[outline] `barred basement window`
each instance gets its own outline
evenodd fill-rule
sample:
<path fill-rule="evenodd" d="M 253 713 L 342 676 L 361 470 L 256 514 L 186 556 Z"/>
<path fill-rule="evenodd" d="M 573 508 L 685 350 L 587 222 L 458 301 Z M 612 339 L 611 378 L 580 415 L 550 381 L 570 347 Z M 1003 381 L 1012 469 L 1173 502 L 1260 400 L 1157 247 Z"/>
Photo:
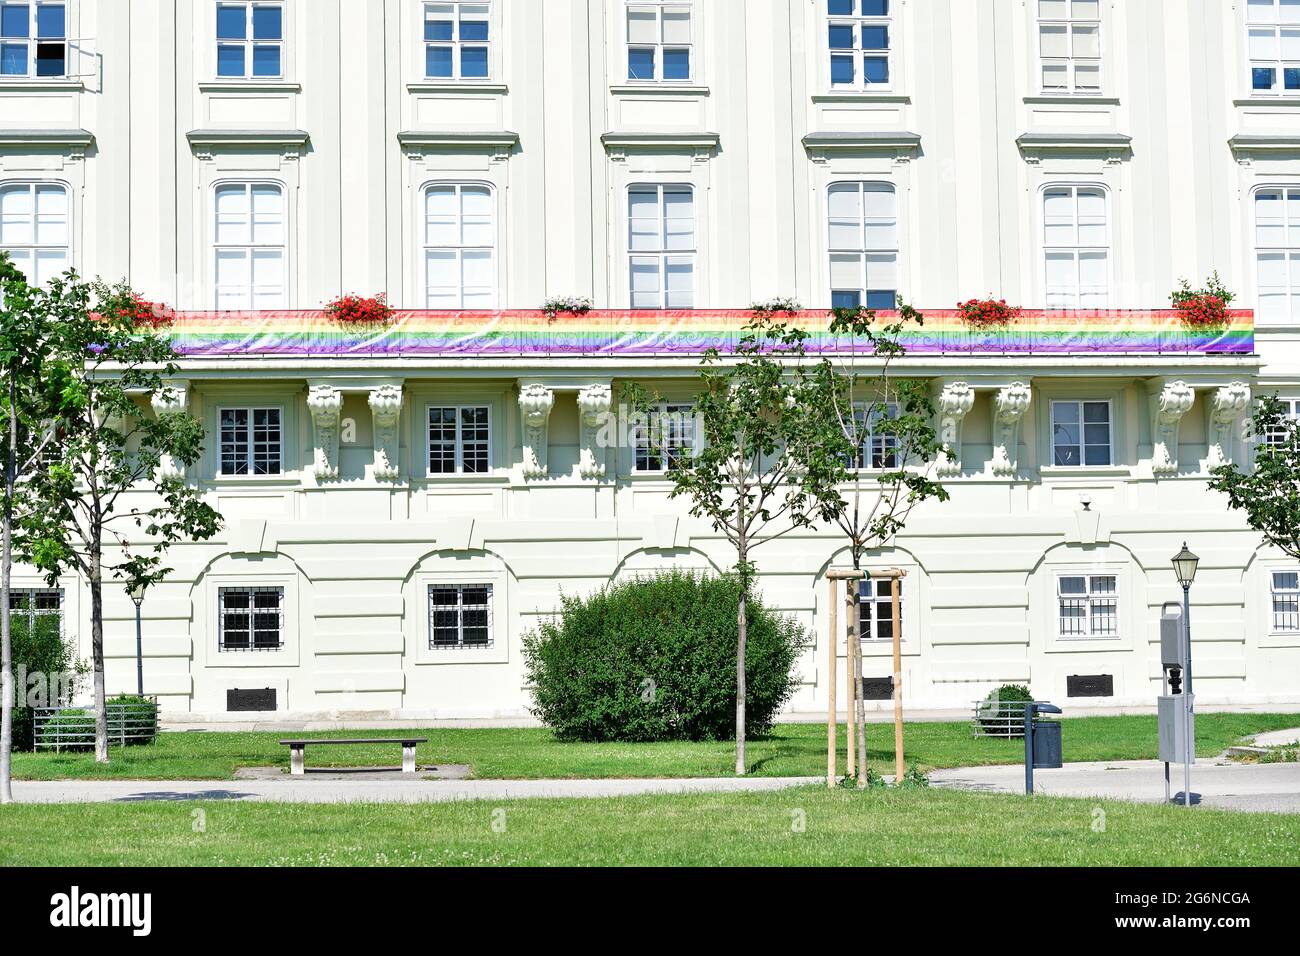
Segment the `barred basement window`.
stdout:
<path fill-rule="evenodd" d="M 1106 638 L 1118 636 L 1118 582 L 1115 574 L 1096 574 L 1092 575 L 1059 575 L 1057 581 L 1059 636 L 1063 638 Z"/>
<path fill-rule="evenodd" d="M 892 581 L 887 578 L 868 579 L 859 582 L 859 634 L 863 640 L 893 640 L 892 593 Z M 901 629 L 903 612 L 904 582 L 899 580 L 899 620 Z"/>
<path fill-rule="evenodd" d="M 651 414 L 647 422 L 638 423 L 632 428 L 635 451 L 634 472 L 665 472 L 673 463 L 694 452 L 696 445 L 695 415 L 691 404 L 665 404 L 657 411 Z"/>
<path fill-rule="evenodd" d="M 1292 633 L 1300 631 L 1300 572 L 1294 571 L 1273 571 L 1271 577 L 1272 631 L 1282 633 Z"/>
<path fill-rule="evenodd" d="M 282 447 L 281 412 L 279 408 L 223 408 L 219 410 L 220 434 L 220 474 L 224 476 L 239 475 L 278 475 L 283 472 Z"/>
<path fill-rule="evenodd" d="M 469 584 L 465 585 L 428 585 L 430 649 L 485 648 L 492 646 L 491 608 L 492 584 Z"/>
<path fill-rule="evenodd" d="M 284 589 L 280 587 L 223 587 L 218 589 L 219 617 L 219 650 L 274 650 L 283 646 L 283 615 Z"/>
<path fill-rule="evenodd" d="M 488 406 L 441 406 L 428 408 L 428 474 L 486 474 L 490 467 L 490 410 Z"/>

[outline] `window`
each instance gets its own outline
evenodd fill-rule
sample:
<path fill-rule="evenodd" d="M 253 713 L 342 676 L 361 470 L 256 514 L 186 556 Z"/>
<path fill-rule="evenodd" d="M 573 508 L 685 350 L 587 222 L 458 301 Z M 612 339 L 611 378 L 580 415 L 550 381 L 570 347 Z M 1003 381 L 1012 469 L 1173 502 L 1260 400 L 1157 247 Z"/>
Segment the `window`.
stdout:
<path fill-rule="evenodd" d="M 691 185 L 656 185 L 642 184 L 629 187 L 628 228 L 630 307 L 636 309 L 687 309 L 695 307 L 694 277 L 696 254 L 694 194 Z"/>
<path fill-rule="evenodd" d="M 1300 95 L 1300 0 L 1249 0 L 1247 7 L 1247 54 L 1250 62 L 1251 92 L 1257 94 Z"/>
<path fill-rule="evenodd" d="M 214 283 L 216 308 L 224 310 L 258 310 L 286 308 L 286 231 L 283 189 L 276 183 L 221 183 L 215 189 L 214 239 Z"/>
<path fill-rule="evenodd" d="M 1291 570 L 1287 571 L 1272 571 L 1270 578 L 1270 585 L 1272 612 L 1272 631 L 1276 633 L 1295 632 L 1300 631 L 1300 571 Z"/>
<path fill-rule="evenodd" d="M 1051 402 L 1052 426 L 1053 464 L 1059 466 L 1103 466 L 1112 464 L 1111 408 L 1109 400 L 1095 401 L 1055 401 Z"/>
<path fill-rule="evenodd" d="M 430 649 L 485 648 L 492 646 L 491 611 L 492 584 L 468 584 L 464 585 L 429 585 Z"/>
<path fill-rule="evenodd" d="M 277 78 L 283 76 L 284 40 L 284 13 L 282 4 L 275 2 L 218 2 L 216 8 L 216 76 L 223 78 Z"/>
<path fill-rule="evenodd" d="M 71 267 L 69 196 L 66 186 L 55 183 L 11 183 L 0 183 L 0 249 L 8 252 L 14 265 L 23 272 L 30 284 L 41 286 Z"/>
<path fill-rule="evenodd" d="M 1118 580 L 1116 574 L 1065 574 L 1057 577 L 1059 636 L 1063 638 L 1106 638 L 1118 636 Z"/>
<path fill-rule="evenodd" d="M 684 456 L 693 454 L 696 446 L 696 427 L 693 407 L 688 404 L 665 404 L 645 422 L 637 422 L 632 429 L 634 448 L 634 472 L 662 472 Z"/>
<path fill-rule="evenodd" d="M 1290 322 L 1300 315 L 1300 188 L 1266 187 L 1255 191 L 1254 196 L 1257 317 L 1262 322 Z"/>
<path fill-rule="evenodd" d="M 1093 186 L 1053 186 L 1044 190 L 1044 238 L 1046 302 L 1048 308 L 1083 309 L 1099 309 L 1108 307 L 1109 243 L 1106 194 L 1102 188 Z"/>
<path fill-rule="evenodd" d="M 284 591 L 283 587 L 220 587 L 218 591 L 219 615 L 219 650 L 274 650 L 283 646 L 284 613 L 283 615 Z"/>
<path fill-rule="evenodd" d="M 832 308 L 894 309 L 898 290 L 897 272 L 899 251 L 895 188 L 889 183 L 855 182 L 831 184 L 828 194 L 828 241 Z"/>
<path fill-rule="evenodd" d="M 432 79 L 461 80 L 483 80 L 490 77 L 490 3 L 447 2 L 426 4 L 424 10 L 425 76 Z"/>
<path fill-rule="evenodd" d="M 898 417 L 898 406 L 892 402 L 882 405 L 859 406 L 854 409 L 855 432 L 862 440 L 851 467 L 862 469 L 893 469 L 898 467 L 897 440 L 896 434 L 878 427 L 878 423 Z"/>
<path fill-rule="evenodd" d="M 425 193 L 424 257 L 425 261 L 426 307 L 433 309 L 491 309 L 496 307 L 494 196 L 491 187 L 482 184 L 442 183 L 429 186 Z"/>
<path fill-rule="evenodd" d="M 887 578 L 867 578 L 859 582 L 859 635 L 864 640 L 893 640 L 892 598 L 891 580 Z M 903 609 L 903 581 L 899 580 L 899 620 L 901 628 Z"/>
<path fill-rule="evenodd" d="M 627 4 L 626 14 L 628 81 L 690 81 L 692 77 L 692 5 L 688 2 L 640 2 Z"/>
<path fill-rule="evenodd" d="M 219 412 L 220 434 L 220 474 L 224 476 L 267 475 L 278 475 L 282 473 L 282 418 L 280 408 L 221 408 Z"/>
<path fill-rule="evenodd" d="M 0 2 L 0 76 L 35 77 L 63 77 L 67 75 L 67 47 L 66 8 L 64 2 L 43 2 L 37 0 L 23 3 Z"/>
<path fill-rule="evenodd" d="M 29 632 L 33 631 L 44 621 L 53 621 L 52 627 L 61 627 L 63 593 L 61 589 L 53 588 L 15 588 L 10 591 L 9 610 L 11 623 L 28 628 Z"/>
<path fill-rule="evenodd" d="M 891 57 L 894 24 L 890 17 L 890 0 L 825 0 L 828 16 L 828 41 L 830 86 L 834 89 L 888 89 L 892 80 Z"/>
<path fill-rule="evenodd" d="M 490 465 L 490 410 L 488 406 L 467 406 L 431 406 L 428 411 L 428 469 L 430 474 L 483 474 L 488 472 Z"/>
<path fill-rule="evenodd" d="M 1282 408 L 1283 419 L 1261 436 L 1261 444 L 1269 446 L 1280 446 L 1284 445 L 1291 431 L 1300 426 L 1300 399 L 1276 398 Z"/>
<path fill-rule="evenodd" d="M 1049 93 L 1075 93 L 1098 94 L 1101 90 L 1100 0 L 1038 0 L 1038 16 L 1039 50 L 1042 91 Z"/>

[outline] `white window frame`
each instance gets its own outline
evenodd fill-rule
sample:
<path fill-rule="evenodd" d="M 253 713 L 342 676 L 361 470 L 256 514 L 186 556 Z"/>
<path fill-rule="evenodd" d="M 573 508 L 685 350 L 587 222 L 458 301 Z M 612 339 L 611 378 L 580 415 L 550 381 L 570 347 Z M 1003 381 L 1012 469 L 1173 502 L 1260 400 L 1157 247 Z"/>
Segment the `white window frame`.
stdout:
<path fill-rule="evenodd" d="M 278 304 L 270 307 L 271 311 L 290 308 L 290 235 L 289 190 L 284 182 L 272 179 L 252 178 L 248 179 L 223 179 L 213 182 L 210 194 L 211 222 L 209 236 L 208 268 L 212 277 L 211 298 L 214 310 L 221 310 L 221 293 L 218 283 L 220 272 L 217 264 L 222 252 L 242 252 L 247 261 L 249 281 L 245 290 L 247 307 L 227 311 L 259 311 L 254 265 L 259 253 L 278 251 L 281 263 L 281 290 Z M 247 202 L 247 242 L 219 242 L 219 222 L 218 197 L 221 191 L 235 187 L 243 187 Z M 280 242 L 254 242 L 256 216 L 253 207 L 253 190 L 257 187 L 272 187 L 280 193 Z"/>
<path fill-rule="evenodd" d="M 60 180 L 47 180 L 16 178 L 0 180 L 0 191 L 6 191 L 20 187 L 26 187 L 30 194 L 31 207 L 30 220 L 28 224 L 33 242 L 22 244 L 3 244 L 3 229 L 0 225 L 0 248 L 11 253 L 18 251 L 30 253 L 30 262 L 34 271 L 39 253 L 62 250 L 64 254 L 64 266 L 59 275 L 75 266 L 74 254 L 73 205 L 74 192 L 69 184 Z M 39 219 L 37 204 L 38 190 L 46 186 L 63 191 L 66 211 L 65 216 L 66 243 L 60 245 L 34 242 L 38 236 L 37 230 Z M 30 282 L 36 275 L 28 275 Z"/>
<path fill-rule="evenodd" d="M 494 436 L 492 406 L 486 402 L 439 402 L 431 401 L 425 406 L 424 425 L 425 468 L 427 477 L 433 481 L 451 475 L 488 475 L 492 473 L 495 463 L 493 448 Z M 454 471 L 433 470 L 433 431 L 432 412 L 448 409 L 454 410 L 455 434 L 452 449 L 454 456 Z M 482 470 L 466 471 L 465 466 L 465 455 L 467 443 L 465 436 L 465 423 L 462 416 L 464 411 L 481 411 L 485 412 L 487 433 L 482 442 L 486 451 L 486 461 Z"/>
<path fill-rule="evenodd" d="M 1040 187 L 1038 203 L 1041 248 L 1040 267 L 1043 285 L 1043 300 L 1046 308 L 1081 309 L 1106 309 L 1112 307 L 1114 284 L 1114 260 L 1112 210 L 1109 187 L 1097 182 L 1050 182 Z M 1058 190 L 1070 190 L 1073 205 L 1072 226 L 1075 241 L 1071 245 L 1048 242 L 1047 198 L 1049 193 Z M 1079 194 L 1081 190 L 1099 192 L 1103 202 L 1105 235 L 1104 245 L 1079 243 L 1080 216 L 1079 209 Z M 1050 272 L 1048 262 L 1052 254 L 1070 253 L 1074 267 L 1074 282 L 1072 288 L 1073 305 L 1053 305 L 1049 300 L 1053 293 L 1047 284 Z M 1085 294 L 1079 263 L 1087 256 L 1098 252 L 1104 253 L 1105 271 L 1105 303 L 1098 305 L 1080 305 Z"/>
<path fill-rule="evenodd" d="M 1272 567 L 1267 570 L 1269 629 L 1271 635 L 1293 636 L 1300 633 L 1300 567 Z M 1277 576 L 1288 574 L 1297 575 L 1297 587 L 1278 588 Z M 1284 603 L 1283 610 L 1279 611 L 1279 595 Z M 1284 623 L 1280 625 L 1278 619 L 1282 614 Z"/>
<path fill-rule="evenodd" d="M 874 423 L 882 419 L 896 419 L 899 415 L 899 405 L 895 402 L 873 403 L 855 403 L 853 410 L 854 424 L 854 434 L 861 439 L 851 467 L 857 471 L 893 471 L 901 467 L 897 436 L 893 434 L 876 434 Z M 881 464 L 875 464 L 879 444 Z M 888 457 L 894 458 L 891 464 L 882 463 Z"/>
<path fill-rule="evenodd" d="M 216 591 L 217 633 L 217 654 L 234 653 L 272 653 L 284 649 L 287 643 L 285 609 L 287 596 L 285 587 L 278 585 L 258 584 L 245 585 L 233 584 L 219 584 Z M 226 646 L 226 623 L 227 609 L 225 605 L 226 594 L 231 592 L 246 593 L 248 597 L 247 620 L 248 646 Z M 264 644 L 259 646 L 256 642 L 256 636 L 259 632 L 254 625 L 254 619 L 257 615 L 256 596 L 260 593 L 275 593 L 278 599 L 273 613 L 277 619 L 274 631 L 278 641 L 272 645 Z M 230 613 L 237 613 L 240 609 L 232 609 Z M 269 612 L 263 609 L 264 614 Z"/>
<path fill-rule="evenodd" d="M 72 39 L 69 35 L 71 15 L 71 0 L 14 0 L 1 6 L 29 6 L 28 35 L 23 38 L 0 38 L 0 46 L 22 43 L 26 46 L 26 67 L 24 73 L 0 73 L 0 82 L 26 79 L 37 80 L 56 80 L 70 78 Z M 64 8 L 63 36 L 58 38 L 46 38 L 44 42 L 38 35 L 38 8 L 55 6 Z M 37 73 L 38 49 L 41 45 L 62 45 L 64 53 L 64 68 L 61 74 L 41 74 Z"/>
<path fill-rule="evenodd" d="M 494 586 L 492 582 L 431 581 L 425 587 L 428 629 L 427 644 L 429 651 L 486 650 L 494 648 L 495 640 L 493 607 L 494 603 Z M 435 626 L 434 619 L 435 607 L 455 608 L 456 626 L 456 643 L 435 643 Z M 465 611 L 480 609 L 485 612 L 486 641 L 471 643 L 465 641 Z M 452 605 L 434 605 L 433 598 L 435 590 L 451 590 L 456 592 L 456 603 Z M 465 590 L 486 589 L 486 599 L 483 605 L 465 603 Z"/>
<path fill-rule="evenodd" d="M 698 48 L 696 19 L 700 13 L 699 5 L 692 0 L 626 0 L 623 6 L 622 33 L 626 82 L 630 85 L 691 85 L 698 82 L 697 59 Z M 654 9 L 657 41 L 653 43 L 634 42 L 631 37 L 631 14 L 634 8 Z M 664 38 L 664 12 L 675 10 L 686 10 L 689 27 L 689 39 L 685 42 L 667 42 Z M 687 50 L 688 69 L 686 78 L 664 78 L 664 48 Z M 631 55 L 634 49 L 652 49 L 654 68 L 654 78 L 632 78 Z"/>
<path fill-rule="evenodd" d="M 421 58 L 419 73 L 423 81 L 433 83 L 491 83 L 496 75 L 497 43 L 498 27 L 495 17 L 492 0 L 427 0 L 419 5 L 420 16 L 419 37 Z M 426 40 L 426 26 L 429 21 L 430 10 L 435 7 L 452 7 L 453 38 L 449 40 Z M 485 11 L 482 21 L 487 24 L 488 36 L 486 40 L 462 40 L 460 35 L 462 19 L 461 12 L 464 7 L 483 7 Z M 486 47 L 486 75 L 466 77 L 462 75 L 462 51 L 463 47 Z M 429 73 L 428 56 L 429 50 L 435 47 L 451 49 L 452 76 L 434 76 Z"/>
<path fill-rule="evenodd" d="M 632 473 L 637 474 L 662 475 L 667 473 L 670 463 L 683 454 L 691 456 L 696 454 L 700 446 L 700 423 L 692 402 L 679 402 L 661 401 L 646 421 L 643 416 L 636 421 L 631 429 L 632 459 Z M 657 451 L 652 445 L 648 431 L 665 427 L 669 430 L 664 437 L 663 447 Z M 651 466 L 657 459 L 658 467 Z M 658 451 L 666 452 L 662 457 Z"/>
<path fill-rule="evenodd" d="M 1286 410 L 1283 418 L 1300 424 L 1300 398 L 1276 396 L 1275 398 Z M 1285 436 L 1285 430 L 1275 429 L 1264 435 L 1256 436 L 1258 444 L 1270 446 L 1278 445 Z"/>
<path fill-rule="evenodd" d="M 218 406 L 216 412 L 216 474 L 222 478 L 269 478 L 283 476 L 285 472 L 285 414 L 282 406 L 273 404 L 239 404 L 223 403 Z M 278 469 L 259 474 L 253 471 L 258 444 L 254 437 L 256 412 L 275 412 L 278 418 L 278 435 L 276 442 L 278 453 Z M 222 423 L 224 412 L 235 412 L 242 411 L 247 413 L 247 420 L 242 439 L 231 444 L 242 451 L 248 470 L 242 473 L 225 471 L 225 449 L 227 444 Z"/>
<path fill-rule="evenodd" d="M 892 630 L 892 582 L 890 578 L 871 576 L 868 570 L 869 577 L 859 582 L 859 609 L 858 632 L 861 640 L 871 642 L 892 642 L 892 635 L 883 635 L 879 633 L 880 623 L 887 620 Z M 900 643 L 906 643 L 905 609 L 906 578 L 898 581 Z M 863 614 L 869 610 L 869 621 L 864 623 Z M 879 593 L 881 586 L 886 590 L 884 594 Z M 869 589 L 870 593 L 864 593 L 864 589 Z"/>
<path fill-rule="evenodd" d="M 282 80 L 286 74 L 288 19 L 287 3 L 283 0 L 215 0 L 212 7 L 213 27 L 213 57 L 212 72 L 216 82 L 236 82 L 244 80 L 254 82 L 271 82 Z M 219 38 L 218 11 L 222 7 L 245 7 L 245 38 L 241 40 Z M 272 7 L 280 9 L 280 36 L 278 40 L 255 39 L 253 29 L 254 9 Z M 255 74 L 253 70 L 254 47 L 276 46 L 279 52 L 279 71 L 274 74 Z M 242 46 L 244 69 L 241 74 L 224 75 L 220 73 L 220 46 Z"/>
<path fill-rule="evenodd" d="M 1300 214 L 1292 218 L 1288 207 L 1291 193 L 1296 196 L 1296 203 L 1300 207 L 1300 182 L 1256 185 L 1250 192 L 1250 231 L 1252 256 L 1251 265 L 1254 281 L 1256 320 L 1258 325 L 1269 326 L 1293 325 L 1300 321 Z M 1269 286 L 1273 294 L 1282 296 L 1286 304 L 1285 314 L 1280 316 L 1267 315 L 1264 302 L 1265 288 L 1261 282 L 1260 261 L 1266 255 L 1281 257 L 1285 277 L 1283 287 Z M 1281 218 L 1265 225 L 1280 229 L 1282 243 L 1275 245 L 1263 245 L 1260 241 L 1261 220 L 1258 214 L 1260 193 L 1280 193 Z M 1298 241 L 1291 241 L 1293 230 Z"/>
<path fill-rule="evenodd" d="M 1286 89 L 1285 74 L 1288 69 L 1300 71 L 1300 5 L 1271 0 L 1271 4 L 1247 0 L 1244 13 L 1245 30 L 1246 88 L 1249 97 L 1300 97 L 1300 87 Z M 1252 37 L 1267 32 L 1271 34 L 1274 55 L 1270 57 L 1257 57 L 1252 50 Z M 1254 83 L 1255 69 L 1270 69 L 1274 71 L 1273 84 L 1269 89 L 1256 89 Z M 1282 57 L 1283 35 L 1289 35 L 1296 48 L 1294 57 Z M 1261 7 L 1268 5 L 1272 17 L 1266 20 L 1256 19 Z M 1294 19 L 1282 20 L 1284 10 L 1289 11 Z"/>
<path fill-rule="evenodd" d="M 825 192 L 825 209 L 823 233 L 826 246 L 827 289 L 832 306 L 836 290 L 858 293 L 860 307 L 867 307 L 872 290 L 869 281 L 870 262 L 892 259 L 894 275 L 893 297 L 886 307 L 877 303 L 877 308 L 893 309 L 902 284 L 900 222 L 898 213 L 899 191 L 896 184 L 886 180 L 848 179 L 828 182 Z M 856 187 L 859 207 L 858 221 L 856 225 L 859 239 L 855 246 L 836 246 L 832 237 L 834 233 L 831 212 L 831 196 L 837 192 L 845 191 L 844 187 Z M 834 279 L 834 264 L 838 257 L 845 259 L 851 256 L 857 258 L 858 286 L 854 289 L 836 285 Z M 888 192 L 893 198 L 893 217 L 872 217 L 867 215 L 867 193 Z M 868 242 L 867 233 L 873 227 L 892 227 L 893 243 L 881 246 L 873 246 Z"/>
<path fill-rule="evenodd" d="M 420 209 L 418 218 L 420 259 L 418 274 L 421 278 L 421 300 L 424 308 L 431 308 L 430 254 L 435 251 L 454 253 L 458 285 L 455 287 L 456 309 L 465 309 L 466 287 L 464 280 L 465 253 L 488 252 L 488 273 L 491 277 L 490 302 L 473 309 L 494 310 L 500 306 L 500 278 L 498 270 L 499 216 L 496 187 L 492 183 L 479 180 L 454 180 L 442 179 L 424 183 L 419 192 Z M 461 241 L 450 245 L 430 243 L 429 212 L 430 197 L 435 189 L 453 189 L 456 205 L 456 229 Z M 487 226 L 491 239 L 490 245 L 464 243 L 464 196 L 467 189 L 486 190 L 491 219 Z"/>
<path fill-rule="evenodd" d="M 1104 81 L 1104 55 L 1102 34 L 1103 0 L 1095 0 L 1097 11 L 1095 16 L 1075 16 L 1073 7 L 1075 0 L 1051 0 L 1063 4 L 1064 14 L 1043 16 L 1042 0 L 1029 0 L 1034 6 L 1038 71 L 1037 87 L 1043 95 L 1102 96 Z M 1063 31 L 1068 52 L 1065 56 L 1046 56 L 1043 51 L 1044 28 L 1056 28 Z M 1091 27 L 1096 31 L 1096 56 L 1084 56 L 1075 54 L 1075 39 L 1078 31 Z M 1064 86 L 1049 86 L 1046 81 L 1045 71 L 1048 63 L 1065 66 L 1067 82 Z M 1080 87 L 1078 83 L 1078 67 L 1082 64 L 1096 66 L 1096 85 Z"/>
<path fill-rule="evenodd" d="M 628 184 L 625 194 L 624 209 L 627 281 L 629 307 L 635 309 L 691 309 L 699 307 L 700 222 L 697 187 L 692 182 L 634 182 Z M 656 192 L 656 212 L 657 246 L 652 249 L 633 249 L 632 194 L 638 192 L 647 192 L 652 190 Z M 669 249 L 667 235 L 668 212 L 666 195 L 685 193 L 690 196 L 691 222 L 691 244 L 689 249 Z M 656 259 L 658 286 L 656 296 L 658 304 L 653 306 L 635 304 L 635 275 L 634 262 L 640 259 Z M 690 304 L 668 304 L 668 260 L 690 260 Z"/>
<path fill-rule="evenodd" d="M 895 51 L 899 49 L 899 10 L 895 9 L 901 0 L 888 0 L 885 16 L 865 16 L 861 14 L 861 0 L 852 0 L 854 12 L 849 14 L 831 14 L 829 0 L 815 0 L 820 16 L 822 49 L 826 52 L 823 62 L 823 87 L 832 92 L 876 92 L 885 93 L 893 91 L 898 85 L 896 69 L 898 65 Z M 846 55 L 849 48 L 830 48 L 830 29 L 835 26 L 848 26 L 853 30 L 854 45 L 852 49 L 854 72 L 853 84 L 835 83 L 833 79 L 834 59 Z M 863 62 L 867 55 L 885 59 L 888 81 L 883 83 L 867 82 Z M 862 45 L 862 30 L 864 26 L 886 28 L 887 46 L 884 50 L 864 49 Z"/>
<path fill-rule="evenodd" d="M 1055 588 L 1054 599 L 1056 623 L 1055 631 L 1058 639 L 1064 641 L 1087 640 L 1119 640 L 1123 637 L 1122 616 L 1122 575 L 1116 570 L 1059 570 L 1054 574 Z M 1081 630 L 1077 633 L 1067 632 L 1064 626 L 1066 618 L 1062 613 L 1066 601 L 1080 602 L 1085 611 L 1081 619 Z M 1114 623 L 1112 632 L 1094 630 L 1094 606 L 1114 605 L 1111 616 Z M 1066 578 L 1083 578 L 1085 582 L 1085 591 L 1081 593 L 1063 592 L 1061 581 Z M 1106 591 L 1095 587 L 1095 579 L 1111 579 L 1114 583 L 1113 591 Z"/>
<path fill-rule="evenodd" d="M 1052 399 L 1049 403 L 1048 427 L 1051 456 L 1051 467 L 1085 469 L 1090 468 L 1109 467 L 1115 465 L 1115 433 L 1114 404 L 1112 400 L 1101 398 L 1090 398 L 1070 399 Z M 1078 411 L 1079 443 L 1061 446 L 1078 448 L 1080 459 L 1077 465 L 1059 464 L 1056 459 L 1055 408 L 1064 405 L 1076 406 Z M 1108 435 L 1107 452 L 1108 461 L 1102 464 L 1086 462 L 1087 449 L 1101 447 L 1095 443 L 1084 443 L 1084 407 L 1091 404 L 1105 405 L 1107 409 L 1107 419 L 1106 423 Z"/>

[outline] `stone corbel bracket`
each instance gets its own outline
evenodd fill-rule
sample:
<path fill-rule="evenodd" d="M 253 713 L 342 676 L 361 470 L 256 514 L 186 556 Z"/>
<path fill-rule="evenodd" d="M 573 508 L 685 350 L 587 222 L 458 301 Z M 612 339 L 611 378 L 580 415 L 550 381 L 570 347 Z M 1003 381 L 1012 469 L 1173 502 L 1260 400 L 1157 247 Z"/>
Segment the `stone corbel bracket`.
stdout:
<path fill-rule="evenodd" d="M 1178 469 L 1179 427 L 1182 419 L 1193 405 L 1195 394 L 1192 388 L 1182 381 L 1165 383 L 1155 399 L 1153 426 L 1153 446 L 1152 471 L 1155 476 L 1166 476 L 1175 474 Z"/>
<path fill-rule="evenodd" d="M 1248 384 L 1240 382 L 1234 382 L 1216 389 L 1211 402 L 1209 421 L 1212 439 L 1208 452 L 1206 465 L 1208 469 L 1231 463 L 1236 442 L 1236 425 L 1243 415 L 1250 401 L 1251 393 Z"/>
<path fill-rule="evenodd" d="M 313 473 L 318 480 L 338 478 L 339 425 L 344 394 L 332 385 L 322 384 L 309 386 L 307 402 L 314 428 L 314 456 Z"/>
<path fill-rule="evenodd" d="M 368 403 L 372 413 L 374 454 L 373 461 L 373 474 L 376 480 L 393 480 L 399 477 L 399 423 L 403 400 L 402 385 L 382 384 L 369 391 Z"/>
<path fill-rule="evenodd" d="M 579 475 L 585 479 L 599 479 L 605 476 L 604 450 L 599 444 L 599 437 L 602 427 L 607 423 L 612 407 L 612 387 L 608 384 L 599 383 L 588 386 L 579 391 L 577 398 L 581 429 L 581 442 L 579 466 Z"/>
<path fill-rule="evenodd" d="M 994 398 L 993 419 L 993 451 L 990 470 L 995 477 L 1014 478 L 1018 473 L 1018 451 L 1020 423 L 1031 402 L 1031 389 L 1026 383 L 1016 382 L 1000 389 Z"/>
<path fill-rule="evenodd" d="M 523 475 L 525 479 L 545 478 L 548 473 L 548 446 L 549 418 L 555 402 L 554 391 L 541 383 L 521 385 L 519 399 L 523 429 Z"/>
<path fill-rule="evenodd" d="M 961 436 L 963 420 L 973 407 L 976 391 L 965 381 L 956 381 L 944 384 L 938 402 L 940 424 L 939 437 L 943 447 L 936 467 L 936 475 L 940 478 L 959 477 L 962 471 L 961 458 Z"/>
<path fill-rule="evenodd" d="M 182 382 L 165 384 L 151 396 L 151 406 L 156 416 L 167 414 L 183 413 L 187 411 L 189 394 L 187 384 Z M 161 480 L 176 479 L 183 479 L 186 473 L 185 465 L 169 454 L 163 453 L 160 458 L 156 476 Z"/>

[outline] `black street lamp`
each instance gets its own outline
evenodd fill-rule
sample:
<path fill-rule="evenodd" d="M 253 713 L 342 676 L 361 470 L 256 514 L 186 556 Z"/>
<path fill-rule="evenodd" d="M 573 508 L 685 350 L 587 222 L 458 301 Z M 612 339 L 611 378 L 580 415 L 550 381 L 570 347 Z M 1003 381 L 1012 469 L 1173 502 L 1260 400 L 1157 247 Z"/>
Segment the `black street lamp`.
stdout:
<path fill-rule="evenodd" d="M 144 693 L 143 682 L 142 628 L 142 613 L 141 609 L 146 586 L 142 584 L 137 584 L 127 589 L 128 595 L 135 605 L 136 613 L 136 646 L 137 668 L 137 695 L 143 697 Z"/>
<path fill-rule="evenodd" d="M 1190 806 L 1190 764 L 1194 754 L 1194 699 L 1192 695 L 1192 652 L 1190 628 L 1190 605 L 1189 592 L 1196 575 L 1199 557 L 1190 551 L 1185 541 L 1182 550 L 1171 559 L 1177 579 L 1183 590 L 1184 655 L 1183 690 L 1185 697 L 1185 729 L 1187 753 L 1184 763 L 1184 806 Z"/>

